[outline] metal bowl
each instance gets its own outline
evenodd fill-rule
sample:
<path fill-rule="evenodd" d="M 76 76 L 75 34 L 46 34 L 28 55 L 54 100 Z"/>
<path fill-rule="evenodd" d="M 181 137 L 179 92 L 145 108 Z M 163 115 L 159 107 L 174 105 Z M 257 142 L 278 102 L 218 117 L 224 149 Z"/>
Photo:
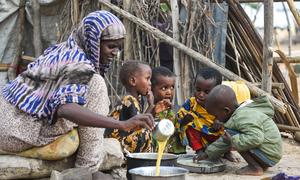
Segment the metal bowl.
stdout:
<path fill-rule="evenodd" d="M 157 153 L 131 153 L 130 156 L 126 156 L 127 160 L 127 175 L 128 180 L 131 180 L 131 177 L 129 173 L 128 172 L 131 169 L 139 167 L 154 166 L 156 165 L 157 155 Z M 165 153 L 162 155 L 161 166 L 175 166 L 178 156 L 173 154 Z"/>
<path fill-rule="evenodd" d="M 183 168 L 177 167 L 160 166 L 160 175 L 158 176 L 155 175 L 156 171 L 156 167 L 154 166 L 149 166 L 147 167 L 142 167 L 136 168 L 129 170 L 130 175 L 131 173 L 132 180 L 149 180 L 153 179 L 166 180 L 184 180 L 185 178 L 185 174 L 189 173 L 188 172 L 188 170 Z"/>

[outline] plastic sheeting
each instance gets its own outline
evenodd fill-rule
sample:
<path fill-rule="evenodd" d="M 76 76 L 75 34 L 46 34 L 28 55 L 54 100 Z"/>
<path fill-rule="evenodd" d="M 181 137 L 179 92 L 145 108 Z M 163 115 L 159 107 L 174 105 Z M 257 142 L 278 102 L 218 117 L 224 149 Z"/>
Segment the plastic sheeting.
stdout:
<path fill-rule="evenodd" d="M 17 35 L 19 29 L 18 24 L 18 20 L 19 0 L 0 0 L 0 59 L 0 64 L 10 64 L 16 55 L 16 51 Z M 64 0 L 40 0 L 41 29 L 42 37 L 43 49 L 44 49 L 51 45 L 56 43 L 58 30 L 57 25 L 59 21 L 59 16 L 66 1 Z M 26 16 L 22 48 L 24 55 L 34 56 L 32 40 L 33 36 L 32 17 L 32 11 L 30 1 L 27 0 L 25 5 L 26 11 Z M 6 83 L 7 79 L 7 72 L 2 71 L 0 74 L 0 87 Z"/>

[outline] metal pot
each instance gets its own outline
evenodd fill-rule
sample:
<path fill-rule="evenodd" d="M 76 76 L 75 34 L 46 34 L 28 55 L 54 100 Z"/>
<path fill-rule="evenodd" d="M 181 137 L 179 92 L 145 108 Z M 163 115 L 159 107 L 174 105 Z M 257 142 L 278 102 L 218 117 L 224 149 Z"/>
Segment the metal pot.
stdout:
<path fill-rule="evenodd" d="M 127 161 L 127 178 L 130 180 L 131 178 L 128 172 L 131 169 L 139 167 L 151 166 L 155 166 L 156 164 L 157 157 L 157 153 L 131 153 L 130 156 L 126 155 Z M 175 166 L 177 161 L 178 156 L 173 154 L 165 153 L 164 152 L 161 162 L 161 166 Z"/>
<path fill-rule="evenodd" d="M 185 174 L 189 173 L 188 172 L 188 170 L 183 168 L 177 167 L 160 166 L 160 174 L 159 176 L 155 176 L 156 168 L 155 166 L 151 166 L 149 167 L 141 167 L 132 169 L 128 172 L 131 174 L 132 178 L 132 180 L 152 180 L 150 179 L 159 180 L 185 180 Z"/>

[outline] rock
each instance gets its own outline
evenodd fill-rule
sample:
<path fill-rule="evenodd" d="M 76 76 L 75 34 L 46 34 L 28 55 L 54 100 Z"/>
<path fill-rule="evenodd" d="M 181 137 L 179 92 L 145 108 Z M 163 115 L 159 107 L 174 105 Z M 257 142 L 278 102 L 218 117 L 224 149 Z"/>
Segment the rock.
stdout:
<path fill-rule="evenodd" d="M 98 171 L 92 174 L 93 180 L 113 180 L 114 179 L 112 175 L 103 173 L 103 172 Z"/>
<path fill-rule="evenodd" d="M 51 173 L 51 171 L 56 170 L 60 171 L 73 167 L 74 163 L 74 158 L 72 157 L 59 161 L 46 161 L 35 159 L 27 158 L 11 155 L 0 155 L 0 179 L 12 179 L 39 178 L 48 177 Z"/>
<path fill-rule="evenodd" d="M 124 156 L 119 141 L 113 138 L 104 138 L 104 152 L 105 154 L 103 162 L 101 165 L 99 170 L 102 171 L 113 169 L 115 167 L 121 167 L 121 165 L 125 163 Z"/>
<path fill-rule="evenodd" d="M 294 136 L 294 140 L 300 143 L 300 132 L 295 132 Z"/>
<path fill-rule="evenodd" d="M 75 156 L 58 161 L 48 161 L 36 159 L 26 158 L 13 155 L 0 155 L 0 179 L 9 179 L 40 178 L 49 177 L 52 171 L 56 170 L 58 171 L 62 171 L 66 169 L 73 168 L 74 164 Z M 104 159 L 100 167 L 101 171 L 113 169 L 115 167 L 119 167 L 125 163 L 124 157 L 121 148 L 120 143 L 116 139 L 110 138 L 105 138 L 103 143 L 104 153 Z"/>
<path fill-rule="evenodd" d="M 50 180 L 93 180 L 92 173 L 90 172 L 88 168 L 70 168 L 72 169 L 67 169 L 61 172 L 56 171 L 52 171 Z"/>

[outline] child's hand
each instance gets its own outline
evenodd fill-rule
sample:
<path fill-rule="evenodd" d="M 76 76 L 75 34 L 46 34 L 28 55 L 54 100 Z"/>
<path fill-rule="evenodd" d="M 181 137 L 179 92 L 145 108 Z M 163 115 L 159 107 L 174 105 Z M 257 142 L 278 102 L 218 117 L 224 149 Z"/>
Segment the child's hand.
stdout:
<path fill-rule="evenodd" d="M 223 122 L 222 124 L 219 120 L 215 120 L 213 124 L 213 129 L 216 131 L 220 130 L 223 126 Z"/>
<path fill-rule="evenodd" d="M 223 136 L 222 136 L 225 143 L 230 144 L 231 144 L 231 141 L 232 137 L 225 129 L 224 133 L 225 132 Z"/>
<path fill-rule="evenodd" d="M 199 162 L 200 161 L 208 158 L 208 155 L 203 151 L 201 150 L 197 153 L 198 154 L 193 157 L 193 162 Z"/>
<path fill-rule="evenodd" d="M 181 127 L 184 126 L 189 123 L 193 121 L 194 119 L 194 118 L 191 114 L 187 113 L 189 114 L 186 114 L 182 120 L 181 125 Z"/>
<path fill-rule="evenodd" d="M 154 106 L 154 97 L 152 91 L 148 91 L 147 96 L 146 94 L 147 101 L 149 106 Z"/>
<path fill-rule="evenodd" d="M 170 100 L 168 99 L 164 99 L 162 100 L 157 103 L 156 104 L 154 109 L 154 113 L 157 114 L 167 109 L 170 109 L 172 106 L 172 104 Z"/>

